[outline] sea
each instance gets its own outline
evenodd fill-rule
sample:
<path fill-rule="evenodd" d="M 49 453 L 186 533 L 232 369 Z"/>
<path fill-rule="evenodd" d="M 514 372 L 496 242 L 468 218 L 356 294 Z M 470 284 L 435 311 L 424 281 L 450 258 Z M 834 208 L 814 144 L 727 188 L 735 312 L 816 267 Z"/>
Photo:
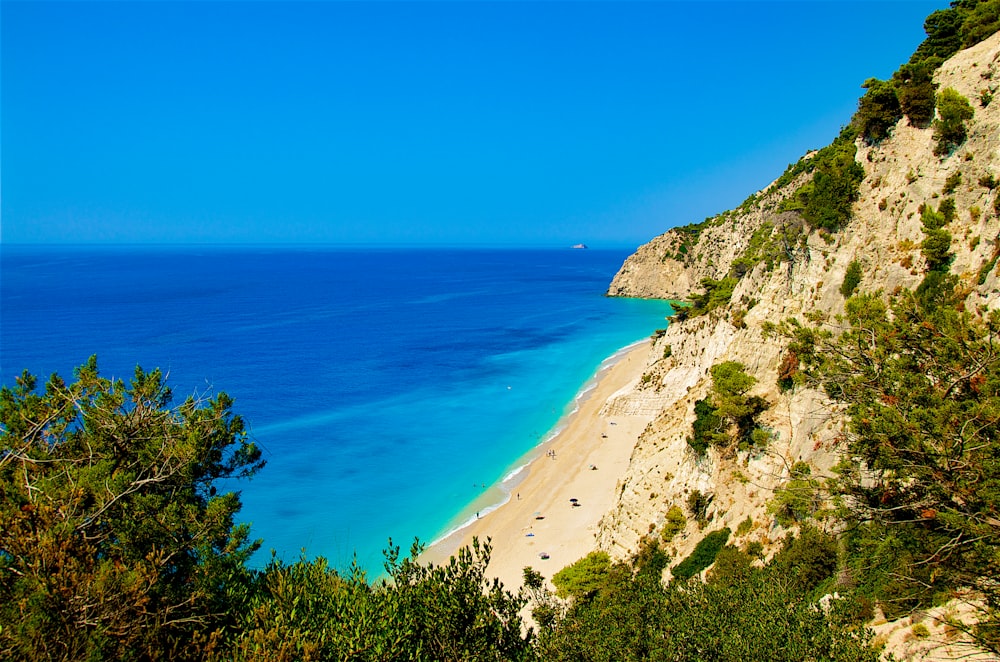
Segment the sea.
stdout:
<path fill-rule="evenodd" d="M 252 562 L 262 568 L 274 553 L 285 561 L 322 556 L 339 569 L 356 561 L 373 576 L 380 575 L 389 539 L 406 551 L 415 539 L 429 544 L 507 501 L 531 458 L 540 454 L 592 388 L 596 376 L 626 349 L 667 325 L 669 302 L 604 297 L 604 293 L 629 250 L 208 246 L 22 246 L 0 245 L 0 377 L 6 387 L 25 369 L 43 379 L 55 371 L 69 379 L 74 368 L 96 353 L 102 375 L 130 379 L 136 367 L 164 370 L 177 405 L 189 395 L 229 394 L 268 464 L 256 477 L 236 483 L 244 505 L 239 516 L 264 543 Z"/>

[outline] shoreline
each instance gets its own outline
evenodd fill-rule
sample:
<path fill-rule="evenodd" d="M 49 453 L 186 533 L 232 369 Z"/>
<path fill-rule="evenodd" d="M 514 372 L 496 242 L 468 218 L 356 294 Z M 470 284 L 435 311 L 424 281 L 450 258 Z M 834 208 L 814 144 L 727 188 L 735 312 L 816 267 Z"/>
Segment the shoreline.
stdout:
<path fill-rule="evenodd" d="M 629 463 L 636 441 L 651 419 L 647 416 L 600 416 L 609 397 L 640 378 L 645 368 L 651 341 L 644 339 L 620 349 L 605 360 L 574 399 L 572 410 L 561 419 L 541 443 L 519 459 L 497 484 L 490 487 L 480 500 L 469 504 L 457 518 L 460 522 L 432 542 L 420 557 L 420 561 L 442 565 L 463 546 L 470 546 L 474 537 L 483 542 L 491 538 L 492 552 L 487 575 L 501 580 L 508 589 L 515 590 L 522 585 L 524 566 L 531 566 L 548 579 L 556 572 L 592 551 L 597 524 L 614 503 L 615 491 Z"/>

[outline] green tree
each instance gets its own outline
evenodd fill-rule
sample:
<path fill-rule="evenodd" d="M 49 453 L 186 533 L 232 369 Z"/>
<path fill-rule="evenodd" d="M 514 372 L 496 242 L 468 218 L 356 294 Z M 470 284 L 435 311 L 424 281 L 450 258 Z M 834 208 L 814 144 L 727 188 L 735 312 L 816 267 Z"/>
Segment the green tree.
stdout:
<path fill-rule="evenodd" d="M 960 29 L 963 47 L 969 47 L 978 43 L 1000 30 L 1000 0 L 986 0 L 977 4 L 965 19 Z"/>
<path fill-rule="evenodd" d="M 664 542 L 671 542 L 677 534 L 684 530 L 687 524 L 687 519 L 684 515 L 683 511 L 678 505 L 673 505 L 667 512 L 665 516 L 665 522 L 661 534 Z"/>
<path fill-rule="evenodd" d="M 782 211 L 798 211 L 811 228 L 836 232 L 851 219 L 853 204 L 859 198 L 859 188 L 864 175 L 864 168 L 854 160 L 857 152 L 854 142 L 858 128 L 850 126 L 830 145 L 822 149 L 801 167 L 814 173 L 812 180 L 804 184 L 780 205 Z"/>
<path fill-rule="evenodd" d="M 558 596 L 563 597 L 584 598 L 596 592 L 604 582 L 612 567 L 611 559 L 605 551 L 594 551 L 581 559 L 557 572 L 552 578 L 552 583 L 556 587 Z"/>
<path fill-rule="evenodd" d="M 930 125 L 934 117 L 937 85 L 933 81 L 933 74 L 943 61 L 940 57 L 932 57 L 903 65 L 894 75 L 893 80 L 897 83 L 899 90 L 898 94 L 901 108 L 912 126 L 924 128 Z"/>
<path fill-rule="evenodd" d="M 774 499 L 768 504 L 768 510 L 782 526 L 789 527 L 812 518 L 819 512 L 823 504 L 820 482 L 811 476 L 811 469 L 807 463 L 797 462 L 791 468 L 789 480 L 775 491 Z"/>
<path fill-rule="evenodd" d="M 870 645 L 871 633 L 843 626 L 824 611 L 816 608 L 815 596 L 794 578 L 798 568 L 810 569 L 809 588 L 816 585 L 816 576 L 830 569 L 829 562 L 819 562 L 820 557 L 825 558 L 830 546 L 824 544 L 818 554 L 803 554 L 781 567 L 752 568 L 738 552 L 719 550 L 717 558 L 726 566 L 706 584 L 696 579 L 664 585 L 656 576 L 634 572 L 631 566 L 617 564 L 602 587 L 589 600 L 575 601 L 564 615 L 540 633 L 538 650 L 541 659 L 559 661 L 704 660 L 718 662 L 744 662 L 748 660 L 769 660 L 777 662 L 820 660 L 831 662 L 876 662 L 880 652 Z M 811 538 L 803 547 L 813 547 Z"/>
<path fill-rule="evenodd" d="M 911 62 L 917 62 L 932 57 L 946 59 L 962 48 L 962 39 L 960 33 L 963 21 L 963 12 L 958 8 L 952 7 L 931 13 L 924 21 L 924 30 L 927 35 L 925 41 L 919 45 L 911 58 Z"/>
<path fill-rule="evenodd" d="M 860 133 L 870 145 L 879 143 L 888 136 L 891 130 L 903 115 L 895 85 L 891 82 L 872 78 L 865 82 L 863 86 L 867 91 L 859 101 L 857 117 L 860 124 Z"/>
<path fill-rule="evenodd" d="M 671 570 L 675 578 L 683 580 L 689 579 L 711 565 L 719 552 L 725 545 L 731 533 L 730 528 L 724 528 L 708 534 L 698 543 L 692 553 Z"/>
<path fill-rule="evenodd" d="M 159 371 L 145 372 L 138 367 L 130 384 L 100 378 L 95 357 L 76 371 L 76 381 L 69 385 L 54 374 L 40 393 L 34 377 L 24 372 L 14 388 L 0 389 L 0 640 L 0 656 L 9 659 L 196 659 L 223 638 L 249 583 L 244 562 L 259 544 L 249 540 L 248 526 L 232 523 L 241 505 L 237 493 L 217 491 L 218 481 L 250 476 L 263 466 L 260 451 L 247 439 L 242 420 L 231 412 L 232 399 L 221 393 L 211 400 L 190 399 L 171 409 L 171 394 Z"/>
<path fill-rule="evenodd" d="M 935 143 L 934 154 L 945 155 L 949 154 L 966 140 L 967 134 L 966 121 L 973 118 L 974 111 L 968 100 L 952 88 L 946 88 L 937 95 L 937 102 L 938 118 L 933 122 Z"/>
<path fill-rule="evenodd" d="M 951 246 L 952 236 L 944 227 L 947 222 L 947 217 L 945 213 L 933 211 L 929 206 L 925 205 L 922 212 L 921 219 L 925 238 L 921 244 L 921 252 L 925 259 L 928 271 L 935 271 L 946 272 L 952 260 Z"/>
<path fill-rule="evenodd" d="M 984 593 L 986 606 L 978 637 L 994 651 L 1000 651 L 1000 589 L 994 580 L 1000 573 L 1000 353 L 998 349 L 1000 313 L 991 310 L 982 320 L 951 305 L 934 305 L 914 294 L 905 293 L 888 306 L 875 294 L 850 298 L 845 310 L 849 328 L 822 351 L 823 362 L 818 373 L 827 392 L 843 404 L 848 417 L 846 455 L 833 486 L 843 500 L 845 517 L 857 524 L 851 539 L 855 557 L 864 559 L 856 570 L 863 579 L 870 559 L 879 558 L 882 576 L 894 579 L 870 584 L 883 602 L 912 608 L 929 602 L 937 592 L 968 585 Z M 956 281 L 944 279 L 939 285 L 941 303 L 948 300 L 944 291 Z"/>
<path fill-rule="evenodd" d="M 524 596 L 506 591 L 498 581 L 485 578 L 491 547 L 474 540 L 471 548 L 463 548 L 443 566 L 423 565 L 415 560 L 423 548 L 415 542 L 407 558 L 400 558 L 399 548 L 391 545 L 386 552 L 388 579 L 371 585 L 356 564 L 344 575 L 329 567 L 322 558 L 286 564 L 275 559 L 257 576 L 248 608 L 242 612 L 238 636 L 230 649 L 219 651 L 218 660 L 289 662 L 323 660 L 532 660 L 532 631 L 522 632 L 519 610 L 527 603 Z"/>
<path fill-rule="evenodd" d="M 840 290 L 841 294 L 846 298 L 850 297 L 854 292 L 860 283 L 862 278 L 862 266 L 860 261 L 856 259 L 851 261 L 846 270 L 844 278 Z"/>
<path fill-rule="evenodd" d="M 715 406 L 715 414 L 736 428 L 736 438 L 739 444 L 746 446 L 755 444 L 757 440 L 754 436 L 757 425 L 757 417 L 769 407 L 769 403 L 761 396 L 747 396 L 748 391 L 756 384 L 756 379 L 746 373 L 745 368 L 740 362 L 728 361 L 712 366 L 710 371 L 713 381 L 711 400 Z"/>

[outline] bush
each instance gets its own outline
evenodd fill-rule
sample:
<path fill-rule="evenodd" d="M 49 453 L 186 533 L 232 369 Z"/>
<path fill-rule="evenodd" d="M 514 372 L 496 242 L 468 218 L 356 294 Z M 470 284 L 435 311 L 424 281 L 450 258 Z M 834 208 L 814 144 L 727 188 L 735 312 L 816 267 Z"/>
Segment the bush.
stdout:
<path fill-rule="evenodd" d="M 687 519 L 679 506 L 673 505 L 666 514 L 665 518 L 666 520 L 663 526 L 661 534 L 662 538 L 665 542 L 669 542 L 686 527 Z"/>
<path fill-rule="evenodd" d="M 807 223 L 813 228 L 832 232 L 838 230 L 849 221 L 852 215 L 852 206 L 859 196 L 859 187 L 864 175 L 864 169 L 855 161 L 856 149 L 853 132 L 845 130 L 831 145 L 819 151 L 812 159 L 813 179 L 798 189 L 794 195 L 784 201 L 779 208 L 783 211 L 799 211 Z"/>
<path fill-rule="evenodd" d="M 556 594 L 561 597 L 585 598 L 598 590 L 610 572 L 612 565 L 609 555 L 602 551 L 594 551 L 581 559 L 557 572 L 552 578 L 552 582 L 556 589 Z"/>
<path fill-rule="evenodd" d="M 714 563 L 717 555 L 729 539 L 731 532 L 729 528 L 724 528 L 708 534 L 701 540 L 690 555 L 673 568 L 672 574 L 675 578 L 683 580 L 689 579 Z"/>
<path fill-rule="evenodd" d="M 774 499 L 768 504 L 768 511 L 774 515 L 778 523 L 786 528 L 813 517 L 822 507 L 820 488 L 820 482 L 811 477 L 811 469 L 807 463 L 797 462 L 792 468 L 789 480 L 781 487 L 775 491 Z"/>
<path fill-rule="evenodd" d="M 812 526 L 804 526 L 798 537 L 787 536 L 783 549 L 772 560 L 772 565 L 778 576 L 789 578 L 799 591 L 812 591 L 834 575 L 838 566 L 838 539 Z"/>
<path fill-rule="evenodd" d="M 693 430 L 692 436 L 687 438 L 687 443 L 699 456 L 704 454 L 710 446 L 718 442 L 725 435 L 722 431 L 723 421 L 716 413 L 715 408 L 708 399 L 701 399 L 695 402 L 694 412 L 695 420 L 692 426 Z"/>
<path fill-rule="evenodd" d="M 867 91 L 860 100 L 857 115 L 860 133 L 869 145 L 877 144 L 889 135 L 890 131 L 903 115 L 895 86 L 891 82 L 874 79 L 867 80 L 863 86 Z"/>
<path fill-rule="evenodd" d="M 696 489 L 691 492 L 687 500 L 688 511 L 702 527 L 707 520 L 707 510 L 712 500 L 711 496 L 703 494 L 701 491 Z"/>
<path fill-rule="evenodd" d="M 692 317 L 707 313 L 717 308 L 727 305 L 731 299 L 733 291 L 739 280 L 734 277 L 728 277 L 720 280 L 706 278 L 701 281 L 701 285 L 704 289 L 704 293 L 692 296 L 692 304 L 688 315 Z"/>
<path fill-rule="evenodd" d="M 944 193 L 949 195 L 955 192 L 960 184 L 962 179 L 961 173 L 957 171 L 947 177 L 943 190 Z"/>
<path fill-rule="evenodd" d="M 840 288 L 840 292 L 845 298 L 849 298 L 854 292 L 860 283 L 862 278 L 862 267 L 860 261 L 855 259 L 848 265 L 843 282 Z"/>
<path fill-rule="evenodd" d="M 974 111 L 968 100 L 952 88 L 947 88 L 937 95 L 937 106 L 939 118 L 933 122 L 936 145 L 933 152 L 937 155 L 947 155 L 951 153 L 966 140 L 967 132 L 965 122 L 974 116 Z"/>
<path fill-rule="evenodd" d="M 903 65 L 894 75 L 893 79 L 899 87 L 899 94 L 901 109 L 913 127 L 928 127 L 934 118 L 936 85 L 933 81 L 933 74 L 943 61 L 941 58 L 933 57 L 921 61 Z"/>

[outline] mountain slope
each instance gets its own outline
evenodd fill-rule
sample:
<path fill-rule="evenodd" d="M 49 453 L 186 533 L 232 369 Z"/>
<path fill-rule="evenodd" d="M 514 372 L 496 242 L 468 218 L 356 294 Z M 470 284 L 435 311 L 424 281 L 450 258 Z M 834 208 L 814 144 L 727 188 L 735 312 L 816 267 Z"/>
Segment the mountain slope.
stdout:
<path fill-rule="evenodd" d="M 933 258 L 921 247 L 926 235 L 921 211 L 954 201 L 954 218 L 946 225 L 951 237 L 950 273 L 958 276 L 967 311 L 1000 308 L 1000 285 L 996 265 L 1000 249 L 1000 103 L 989 103 L 1000 82 L 1000 37 L 998 33 L 946 60 L 933 75 L 939 92 L 950 87 L 968 100 L 975 114 L 965 122 L 967 137 L 955 150 L 941 155 L 933 127 L 912 126 L 905 117 L 896 122 L 886 138 L 871 146 L 863 137 L 853 138 L 854 161 L 863 171 L 849 221 L 838 230 L 817 229 L 805 220 L 795 196 L 816 174 L 791 166 L 789 173 L 733 210 L 696 225 L 671 230 L 645 244 L 625 262 L 608 289 L 608 295 L 696 300 L 695 308 L 678 316 L 654 343 L 646 375 L 606 405 L 611 411 L 657 410 L 657 417 L 638 441 L 616 505 L 603 519 L 597 545 L 622 559 L 638 552 L 644 537 L 663 529 L 671 506 L 685 507 L 697 493 L 709 501 L 701 527 L 689 517 L 682 533 L 666 545 L 674 561 L 687 557 L 707 532 L 726 526 L 735 532 L 734 544 L 757 542 L 773 554 L 786 532 L 767 505 L 787 482 L 796 463 L 806 463 L 814 476 L 827 477 L 840 457 L 838 447 L 844 423 L 841 408 L 815 389 L 799 388 L 783 391 L 777 385 L 788 341 L 765 330 L 789 318 L 823 320 L 835 328 L 846 303 L 842 288 L 852 262 L 861 267 L 857 293 L 889 293 L 918 288 Z M 763 398 L 770 406 L 759 415 L 759 427 L 771 435 L 767 445 L 739 449 L 710 448 L 701 456 L 690 447 L 696 404 L 712 392 L 712 367 L 725 362 L 739 362 L 755 383 L 747 395 Z M 802 165 L 818 155 L 805 156 Z"/>

